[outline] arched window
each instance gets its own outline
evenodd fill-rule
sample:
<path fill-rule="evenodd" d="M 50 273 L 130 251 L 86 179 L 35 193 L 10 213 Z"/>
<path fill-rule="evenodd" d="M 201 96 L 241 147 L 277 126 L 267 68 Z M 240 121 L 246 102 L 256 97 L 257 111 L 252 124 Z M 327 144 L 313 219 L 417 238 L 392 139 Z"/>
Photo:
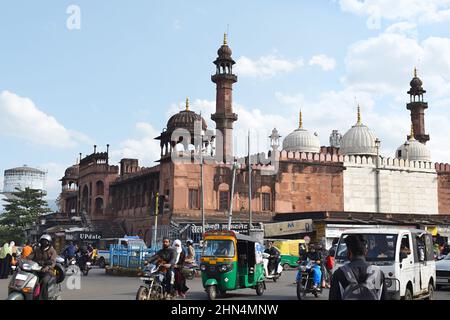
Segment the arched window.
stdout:
<path fill-rule="evenodd" d="M 103 212 L 103 199 L 100 197 L 99 197 L 95 199 L 95 213 L 98 214 L 102 214 Z"/>
<path fill-rule="evenodd" d="M 82 212 L 87 212 L 89 211 L 88 204 L 89 192 L 88 187 L 89 186 L 85 185 L 82 192 L 82 199 L 81 204 L 82 208 Z"/>
<path fill-rule="evenodd" d="M 96 182 L 96 194 L 97 196 L 102 195 L 104 195 L 104 185 L 103 181 L 100 181 L 100 180 Z"/>

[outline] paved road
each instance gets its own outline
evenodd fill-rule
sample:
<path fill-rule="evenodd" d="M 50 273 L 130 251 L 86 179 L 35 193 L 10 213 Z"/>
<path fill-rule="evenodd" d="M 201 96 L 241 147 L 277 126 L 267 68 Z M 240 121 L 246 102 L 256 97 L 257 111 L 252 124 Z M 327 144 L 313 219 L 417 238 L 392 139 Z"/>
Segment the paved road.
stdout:
<path fill-rule="evenodd" d="M 111 276 L 105 274 L 104 270 L 96 269 L 92 269 L 88 276 L 81 278 L 81 289 L 69 290 L 66 282 L 64 283 L 62 297 L 65 300 L 131 300 L 135 299 L 135 295 L 138 288 L 141 283 L 139 278 Z M 294 283 L 295 279 L 295 271 L 286 271 L 280 279 L 275 283 L 271 281 L 267 281 L 267 289 L 262 297 L 257 296 L 255 290 L 249 289 L 238 290 L 228 293 L 224 299 L 229 300 L 258 300 L 262 299 L 275 300 L 296 300 L 296 292 Z M 203 289 L 200 279 L 197 278 L 187 283 L 190 288 L 186 299 L 202 300 L 206 299 L 206 294 Z M 450 300 L 450 286 L 443 291 L 437 291 L 435 299 Z M 6 299 L 7 295 L 7 280 L 0 280 L 0 299 Z M 328 299 L 328 290 L 324 289 L 324 293 L 316 299 L 321 300 Z M 313 296 L 308 295 L 306 300 L 316 300 Z"/>

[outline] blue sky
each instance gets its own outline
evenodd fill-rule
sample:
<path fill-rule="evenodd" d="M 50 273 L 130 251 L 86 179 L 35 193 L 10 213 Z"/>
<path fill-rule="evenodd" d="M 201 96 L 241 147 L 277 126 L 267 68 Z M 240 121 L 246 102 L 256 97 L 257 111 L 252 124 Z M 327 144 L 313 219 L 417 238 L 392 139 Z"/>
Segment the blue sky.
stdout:
<path fill-rule="evenodd" d="M 65 167 L 74 163 L 79 152 L 86 154 L 92 151 L 92 144 L 98 144 L 101 151 L 109 142 L 114 162 L 122 156 L 137 157 L 148 167 L 157 159 L 158 145 L 152 140 L 164 127 L 169 116 L 181 108 L 186 96 L 190 97 L 192 109 L 203 113 L 207 120 L 214 108 L 215 88 L 209 77 L 215 70 L 212 63 L 227 27 L 239 80 L 234 89 L 235 109 L 239 115 L 235 131 L 251 129 L 259 140 L 253 151 L 263 151 L 267 134 L 275 125 L 284 136 L 296 128 L 298 109 L 303 108 L 304 127 L 319 134 L 322 145 L 327 145 L 331 129 L 338 129 L 344 134 L 356 120 L 356 99 L 362 106 L 363 120 L 382 141 L 382 150 L 386 156 L 392 156 L 396 147 L 404 142 L 409 126 L 409 114 L 405 107 L 413 66 L 417 66 L 425 87 L 430 107 L 427 111 L 426 128 L 432 139 L 428 145 L 435 161 L 450 161 L 447 138 L 450 134 L 448 123 L 450 116 L 450 22 L 449 3 L 445 1 L 396 1 L 389 5 L 377 0 L 305 1 L 230 1 L 217 3 L 210 1 L 24 1 L 4 2 L 0 3 L 0 37 L 3 43 L 0 57 L 0 170 L 26 164 L 48 169 L 49 197 L 56 198 L 59 182 Z M 71 4 L 80 8 L 80 29 L 69 30 L 65 24 L 70 15 L 66 11 Z M 236 152 L 245 152 L 242 143 L 237 139 Z"/>

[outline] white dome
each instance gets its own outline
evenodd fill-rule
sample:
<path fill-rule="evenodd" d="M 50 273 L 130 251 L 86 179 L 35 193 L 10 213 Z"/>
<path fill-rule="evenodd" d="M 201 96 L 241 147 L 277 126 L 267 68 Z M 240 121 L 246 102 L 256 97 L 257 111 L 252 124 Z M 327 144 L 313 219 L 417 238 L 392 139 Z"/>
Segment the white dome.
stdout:
<path fill-rule="evenodd" d="M 342 138 L 340 146 L 340 153 L 344 155 L 377 155 L 376 146 L 376 137 L 369 128 L 361 123 L 360 109 L 358 105 L 358 110 L 357 123 L 351 129 L 346 132 Z"/>
<path fill-rule="evenodd" d="M 407 159 L 411 161 L 431 161 L 431 156 L 429 151 L 425 145 L 418 141 L 413 138 L 407 141 L 407 147 L 404 143 L 397 149 L 396 154 L 396 158 L 404 159 L 405 160 Z"/>
<path fill-rule="evenodd" d="M 310 133 L 305 129 L 299 128 L 294 131 L 287 136 L 283 141 L 283 150 L 290 151 L 309 152 L 316 153 L 320 153 L 320 142 L 317 136 Z"/>

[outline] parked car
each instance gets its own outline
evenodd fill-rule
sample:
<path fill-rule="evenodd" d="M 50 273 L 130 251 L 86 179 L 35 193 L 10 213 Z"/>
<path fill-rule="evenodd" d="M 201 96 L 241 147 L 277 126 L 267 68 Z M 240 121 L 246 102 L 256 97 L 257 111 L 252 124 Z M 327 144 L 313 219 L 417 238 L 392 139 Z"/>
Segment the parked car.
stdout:
<path fill-rule="evenodd" d="M 347 250 L 344 239 L 351 234 L 362 234 L 367 244 L 368 251 L 366 261 L 372 264 L 379 266 L 385 275 L 385 284 L 387 288 L 387 292 L 390 299 L 403 299 L 407 300 L 416 299 L 433 299 L 434 292 L 436 284 L 436 266 L 434 258 L 432 235 L 424 230 L 412 229 L 393 229 L 382 228 L 378 229 L 370 229 L 348 230 L 343 233 L 339 241 L 335 256 L 335 265 L 333 270 L 337 269 L 348 261 L 347 254 Z"/>
<path fill-rule="evenodd" d="M 444 259 L 441 260 L 436 262 L 436 275 L 437 277 L 436 286 L 438 290 L 444 286 L 450 286 L 450 254 L 447 254 Z"/>

